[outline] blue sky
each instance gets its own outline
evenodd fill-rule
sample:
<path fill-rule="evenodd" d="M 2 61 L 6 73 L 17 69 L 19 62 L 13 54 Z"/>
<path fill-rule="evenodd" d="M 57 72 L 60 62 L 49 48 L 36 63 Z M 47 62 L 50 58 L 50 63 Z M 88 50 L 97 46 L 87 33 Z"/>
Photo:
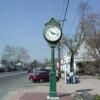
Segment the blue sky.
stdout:
<path fill-rule="evenodd" d="M 0 0 L 0 60 L 3 52 L 3 50 L 6 44 L 17 46 L 22 46 L 29 51 L 29 55 L 31 56 L 31 60 L 35 60 L 36 59 L 40 61 L 42 61 L 46 58 L 50 59 L 51 55 L 50 54 L 50 49 L 43 37 L 43 33 L 44 25 L 51 17 L 54 17 L 56 19 L 62 19 L 62 18 L 64 15 L 65 8 L 66 4 L 63 5 L 63 2 L 64 0 Z M 69 20 L 67 22 L 66 20 L 63 30 L 63 32 L 67 34 L 71 34 L 75 33 L 75 29 L 78 22 L 78 7 L 79 3 L 83 0 L 70 0 L 69 6 L 66 18 Z M 100 6 L 99 8 L 100 2 L 100 0 L 89 0 L 89 2 L 89 4 L 93 6 L 94 7 L 96 11 L 100 11 Z M 66 0 L 65 0 L 65 3 L 68 1 Z M 84 1 L 88 1 L 88 0 L 84 0 Z"/>

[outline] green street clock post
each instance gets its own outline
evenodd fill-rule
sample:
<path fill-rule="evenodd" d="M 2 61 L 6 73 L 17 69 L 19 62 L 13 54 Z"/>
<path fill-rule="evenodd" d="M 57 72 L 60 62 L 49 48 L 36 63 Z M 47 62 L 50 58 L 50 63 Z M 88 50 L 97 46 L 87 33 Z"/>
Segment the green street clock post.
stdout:
<path fill-rule="evenodd" d="M 50 89 L 48 99 L 59 99 L 58 95 L 57 97 L 56 84 L 56 73 L 55 69 L 54 54 L 54 50 L 57 44 L 61 38 L 62 36 L 62 31 L 59 23 L 53 18 L 51 18 L 49 22 L 45 24 L 45 27 L 43 33 L 45 39 L 50 46 L 51 50 L 51 70 L 49 74 L 50 85 Z"/>

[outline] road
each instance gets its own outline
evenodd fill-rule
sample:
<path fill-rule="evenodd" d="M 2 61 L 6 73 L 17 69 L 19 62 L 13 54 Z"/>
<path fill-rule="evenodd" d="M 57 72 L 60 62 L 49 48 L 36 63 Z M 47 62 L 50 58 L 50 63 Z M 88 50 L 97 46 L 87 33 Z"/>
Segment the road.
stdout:
<path fill-rule="evenodd" d="M 24 72 L 24 73 L 22 72 L 18 73 L 20 72 L 16 73 L 13 72 L 14 73 L 10 72 L 12 73 L 3 73 L 1 74 L 0 72 L 0 100 L 1 100 L 1 98 L 5 97 L 9 92 L 14 91 L 18 89 L 19 89 L 33 88 L 34 90 L 34 87 L 39 86 L 49 86 L 49 83 L 33 83 L 32 81 L 28 80 L 28 73 Z"/>

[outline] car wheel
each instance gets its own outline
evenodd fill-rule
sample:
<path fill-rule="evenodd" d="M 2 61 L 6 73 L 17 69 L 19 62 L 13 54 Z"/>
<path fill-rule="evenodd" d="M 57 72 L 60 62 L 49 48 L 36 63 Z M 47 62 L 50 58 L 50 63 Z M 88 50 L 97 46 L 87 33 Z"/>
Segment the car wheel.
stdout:
<path fill-rule="evenodd" d="M 34 79 L 33 82 L 36 82 Z"/>
<path fill-rule="evenodd" d="M 44 80 L 42 79 L 40 79 L 41 84 Z"/>

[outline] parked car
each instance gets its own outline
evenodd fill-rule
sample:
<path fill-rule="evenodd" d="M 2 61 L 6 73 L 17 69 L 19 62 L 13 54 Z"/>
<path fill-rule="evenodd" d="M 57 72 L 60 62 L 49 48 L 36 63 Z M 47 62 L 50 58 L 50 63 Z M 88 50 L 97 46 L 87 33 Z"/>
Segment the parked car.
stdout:
<path fill-rule="evenodd" d="M 29 76 L 29 80 L 32 80 L 34 82 L 38 81 L 41 82 L 48 82 L 49 80 L 49 76 L 48 72 L 44 71 L 37 71 L 34 73 L 30 73 Z M 56 81 L 58 81 L 58 77 L 56 77 Z"/>
<path fill-rule="evenodd" d="M 50 69 L 40 69 L 37 71 L 44 71 L 48 73 L 49 75 Z"/>
<path fill-rule="evenodd" d="M 0 68 L 0 72 L 4 72 L 4 69 L 2 68 Z"/>
<path fill-rule="evenodd" d="M 34 75 L 34 73 L 30 73 L 29 76 L 29 80 L 33 80 L 32 79 Z"/>
<path fill-rule="evenodd" d="M 49 76 L 47 72 L 43 71 L 38 71 L 33 74 L 34 75 L 31 74 L 29 78 L 30 79 L 34 82 L 39 81 L 40 82 L 49 81 Z"/>

